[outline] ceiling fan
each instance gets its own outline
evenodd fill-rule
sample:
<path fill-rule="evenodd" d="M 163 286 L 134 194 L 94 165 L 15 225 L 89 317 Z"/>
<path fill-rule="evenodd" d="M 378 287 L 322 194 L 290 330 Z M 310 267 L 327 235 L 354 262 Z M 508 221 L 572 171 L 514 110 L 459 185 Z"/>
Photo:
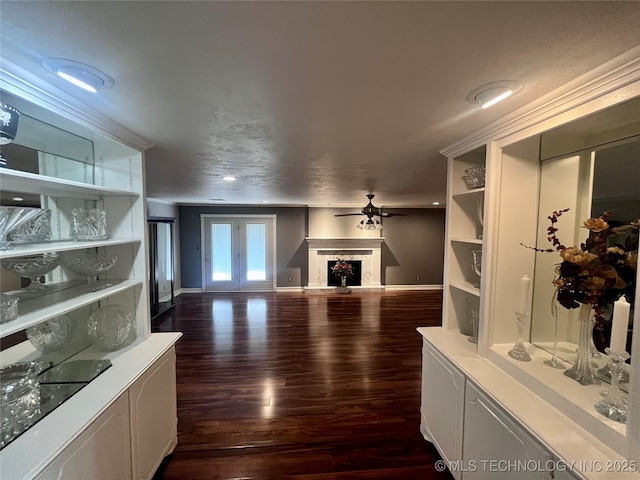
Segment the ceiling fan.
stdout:
<path fill-rule="evenodd" d="M 345 216 L 356 216 L 363 215 L 367 217 L 367 219 L 360 222 L 357 226 L 359 229 L 373 230 L 381 228 L 381 224 L 378 220 L 373 218 L 374 217 L 388 218 L 394 216 L 406 216 L 406 214 L 386 212 L 383 212 L 381 208 L 377 207 L 372 204 L 372 200 L 375 195 L 371 193 L 367 195 L 369 202 L 366 206 L 362 208 L 360 213 L 335 214 L 336 217 Z"/>

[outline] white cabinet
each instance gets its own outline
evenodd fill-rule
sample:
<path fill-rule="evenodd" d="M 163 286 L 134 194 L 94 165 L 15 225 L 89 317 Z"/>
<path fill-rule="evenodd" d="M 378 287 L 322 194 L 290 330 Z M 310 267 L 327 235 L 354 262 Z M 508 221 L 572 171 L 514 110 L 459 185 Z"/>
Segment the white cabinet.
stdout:
<path fill-rule="evenodd" d="M 466 391 L 464 425 L 464 464 L 474 468 L 467 468 L 463 476 L 464 480 L 533 479 L 547 479 L 552 478 L 553 467 L 553 457 L 544 449 L 525 431 L 510 418 L 503 410 L 499 408 L 473 384 L 469 383 Z"/>
<path fill-rule="evenodd" d="M 172 451 L 177 442 L 176 389 L 175 353 L 173 349 L 166 353 L 146 372 L 135 382 L 129 390 L 129 402 L 131 417 L 131 434 L 133 457 L 133 476 L 135 480 L 152 478 L 162 459 Z"/>
<path fill-rule="evenodd" d="M 3 148 L 8 167 L 0 170 L 0 187 L 3 199 L 21 197 L 52 211 L 52 239 L 46 242 L 17 244 L 14 249 L 0 251 L 0 259 L 55 252 L 64 256 L 95 253 L 118 257 L 115 265 L 101 277 L 100 288 L 88 290 L 85 278 L 59 266 L 46 277 L 50 293 L 34 298 L 20 298 L 18 319 L 0 325 L 0 338 L 12 336 L 12 343 L 27 328 L 65 314 L 76 323 L 76 333 L 69 349 L 51 360 L 110 359 L 112 366 L 0 451 L 0 477 L 9 479 L 48 478 L 130 478 L 135 468 L 135 478 L 149 478 L 162 459 L 176 444 L 175 362 L 172 347 L 181 334 L 151 334 L 148 286 L 148 256 L 144 172 L 144 150 L 152 145 L 134 133 L 97 113 L 68 95 L 44 83 L 35 85 L 23 79 L 19 68 L 0 58 L 0 91 L 3 101 L 22 112 L 15 144 L 30 156 L 27 169 Z M 105 352 L 89 344 L 86 323 L 90 314 L 105 305 L 122 305 L 131 312 L 135 323 L 136 341 L 115 352 Z M 71 208 L 100 209 L 106 211 L 107 239 L 93 241 L 73 241 L 70 237 Z M 1 365 L 40 359 L 42 355 L 26 340 L 2 351 Z M 16 286 L 5 287 L 3 278 L 10 276 L 3 270 L 0 278 L 3 294 Z M 21 132 L 28 135 L 17 144 Z"/>
<path fill-rule="evenodd" d="M 607 135 L 637 136 L 640 92 L 640 48 L 627 52 L 561 88 L 442 150 L 448 161 L 447 213 L 442 327 L 419 329 L 425 339 L 466 377 L 467 389 L 471 383 L 492 403 L 486 403 L 480 395 L 474 404 L 468 396 L 464 414 L 462 459 L 494 458 L 486 431 L 502 431 L 504 454 L 538 458 L 540 445 L 557 460 L 582 470 L 576 475 L 582 478 L 606 478 L 605 473 L 589 469 L 594 465 L 632 465 L 626 472 L 613 472 L 617 478 L 640 478 L 640 474 L 631 471 L 640 459 L 640 367 L 640 329 L 634 327 L 631 351 L 631 379 L 629 383 L 629 412 L 626 426 L 600 415 L 594 408 L 603 386 L 583 386 L 543 363 L 552 356 L 547 349 L 531 344 L 530 324 L 526 326 L 524 340 L 532 358 L 529 362 L 516 361 L 507 354 L 518 338 L 515 314 L 522 288 L 520 279 L 525 273 L 532 277 L 534 304 L 543 297 L 542 310 L 551 318 L 550 327 L 542 332 L 553 342 L 554 326 L 548 307 L 553 287 L 551 283 L 558 257 L 552 258 L 542 270 L 545 277 L 537 274 L 542 264 L 535 251 L 522 245 L 549 248 L 545 233 L 546 225 L 538 227 L 539 219 L 550 214 L 549 209 L 571 207 L 581 219 L 584 199 L 575 194 L 571 206 L 565 190 L 572 189 L 566 173 L 552 179 L 559 195 L 544 187 L 541 161 L 559 154 L 543 155 L 545 140 L 552 133 L 568 137 L 567 143 L 581 145 L 578 154 L 588 159 L 594 145 L 600 146 Z M 474 346 L 460 331 L 466 320 L 466 306 L 471 301 L 478 302 L 479 320 L 478 343 Z M 484 187 L 468 188 L 463 178 L 466 169 L 483 164 L 486 170 Z M 482 250 L 479 284 L 472 265 L 473 250 Z M 575 229 L 580 242 L 584 241 L 584 234 L 577 224 L 569 227 L 569 240 L 561 239 L 568 246 Z M 436 405 L 450 397 L 451 391 L 430 400 Z M 534 443 L 522 442 L 520 429 L 535 439 Z M 640 325 L 640 309 L 635 308 L 632 325 Z M 567 322 L 558 322 L 566 337 L 571 336 Z M 576 174 L 587 177 L 587 170 L 579 167 Z M 439 368 L 433 363 L 423 363 L 424 369 Z M 479 477 L 463 472 L 462 478 L 495 478 Z M 539 285 L 548 283 L 549 296 Z M 636 271 L 636 282 L 640 285 L 640 271 Z M 567 355 L 575 351 L 574 347 L 564 350 Z M 621 145 L 624 137 L 613 137 Z"/>
<path fill-rule="evenodd" d="M 131 478 L 131 447 L 128 397 L 126 393 L 120 397 L 103 413 L 51 463 L 35 478 L 39 480 L 70 479 L 116 480 L 126 480 Z"/>
<path fill-rule="evenodd" d="M 465 377 L 447 360 L 425 341 L 423 345 L 422 364 L 423 372 L 421 392 L 421 430 L 424 436 L 435 445 L 443 458 L 448 463 L 457 461 L 462 458 L 462 435 L 465 387 Z M 459 472 L 453 471 L 453 475 L 458 478 Z"/>

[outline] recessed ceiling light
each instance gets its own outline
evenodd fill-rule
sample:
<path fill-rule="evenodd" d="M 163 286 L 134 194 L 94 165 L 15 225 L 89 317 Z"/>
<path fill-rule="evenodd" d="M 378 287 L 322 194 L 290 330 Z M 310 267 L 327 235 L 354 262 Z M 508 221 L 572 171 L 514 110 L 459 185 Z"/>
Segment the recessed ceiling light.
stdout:
<path fill-rule="evenodd" d="M 491 106 L 522 90 L 523 86 L 521 82 L 513 80 L 504 80 L 486 84 L 474 90 L 467 95 L 466 100 L 472 104 L 480 104 L 483 109 Z"/>
<path fill-rule="evenodd" d="M 263 200 L 262 203 L 268 203 L 268 201 L 267 200 Z"/>
<path fill-rule="evenodd" d="M 95 68 L 85 64 L 71 60 L 58 58 L 52 58 L 44 61 L 43 66 L 51 73 L 89 92 L 94 93 L 101 89 L 110 88 L 114 86 L 115 82 L 112 78 L 103 72 Z"/>
<path fill-rule="evenodd" d="M 223 177 L 223 180 L 229 182 L 233 182 L 237 180 L 236 177 L 230 176 L 228 175 Z"/>
<path fill-rule="evenodd" d="M 18 196 L 12 198 L 14 199 L 11 200 L 15 201 L 20 202 L 24 200 L 24 198 L 22 197 L 16 197 Z"/>
<path fill-rule="evenodd" d="M 436 202 L 438 201 L 434 202 L 433 201 L 432 205 L 436 206 L 440 205 L 440 202 Z"/>

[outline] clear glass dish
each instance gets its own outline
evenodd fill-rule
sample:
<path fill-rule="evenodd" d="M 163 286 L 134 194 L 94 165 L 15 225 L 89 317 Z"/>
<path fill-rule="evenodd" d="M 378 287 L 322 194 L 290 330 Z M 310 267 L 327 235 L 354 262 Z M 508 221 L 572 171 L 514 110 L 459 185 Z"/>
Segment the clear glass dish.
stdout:
<path fill-rule="evenodd" d="M 41 293 L 47 291 L 49 287 L 40 282 L 40 277 L 52 271 L 60 265 L 61 257 L 56 253 L 43 254 L 6 258 L 1 261 L 2 267 L 8 271 L 30 279 L 30 283 L 23 291 L 27 293 Z"/>
<path fill-rule="evenodd" d="M 65 258 L 64 265 L 76 274 L 86 276 L 88 283 L 87 287 L 89 291 L 95 291 L 106 286 L 104 285 L 98 286 L 97 281 L 99 275 L 108 271 L 117 262 L 118 256 L 96 255 L 92 256 L 86 255 Z"/>
<path fill-rule="evenodd" d="M 40 393 L 38 377 L 42 367 L 39 362 L 24 362 L 7 366 L 0 369 L 0 448 L 30 427 L 38 419 L 40 412 Z"/>
<path fill-rule="evenodd" d="M 47 354 L 61 351 L 65 349 L 75 332 L 75 323 L 67 315 L 62 315 L 27 328 L 26 333 L 28 339 L 35 348 L 41 352 Z"/>
<path fill-rule="evenodd" d="M 37 208 L 8 206 L 0 206 L 0 250 L 9 250 L 14 248 L 7 239 L 8 235 L 22 224 L 35 217 L 40 213 L 41 209 Z"/>
<path fill-rule="evenodd" d="M 92 241 L 103 240 L 107 238 L 106 221 L 106 211 L 99 209 L 74 208 L 72 211 L 72 221 L 71 225 L 70 238 L 77 241 Z"/>
<path fill-rule="evenodd" d="M 40 209 L 39 213 L 31 219 L 19 225 L 9 234 L 8 239 L 14 243 L 32 243 L 48 241 L 51 237 L 51 222 L 50 224 L 51 213 L 51 209 Z"/>
<path fill-rule="evenodd" d="M 131 312 L 123 306 L 119 305 L 109 305 L 100 308 L 90 316 L 87 323 L 88 335 L 99 349 L 105 351 L 114 351 L 124 347 L 134 341 L 136 337 L 135 326 L 133 322 L 133 316 Z"/>
<path fill-rule="evenodd" d="M 10 295 L 0 294 L 0 324 L 6 323 L 16 319 L 18 316 L 18 298 Z"/>

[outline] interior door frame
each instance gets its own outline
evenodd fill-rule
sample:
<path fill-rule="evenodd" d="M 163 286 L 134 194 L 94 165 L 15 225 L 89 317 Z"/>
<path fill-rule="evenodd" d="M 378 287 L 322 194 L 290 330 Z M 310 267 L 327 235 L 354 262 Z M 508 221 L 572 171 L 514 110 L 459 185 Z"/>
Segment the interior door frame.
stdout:
<path fill-rule="evenodd" d="M 206 278 L 205 257 L 206 253 L 205 242 L 205 222 L 209 219 L 221 219 L 225 220 L 236 219 L 244 220 L 251 219 L 257 219 L 261 220 L 272 219 L 272 227 L 271 240 L 272 250 L 271 254 L 272 262 L 271 268 L 273 273 L 272 278 L 271 291 L 277 290 L 277 259 L 276 255 L 277 247 L 276 242 L 277 214 L 272 214 L 200 214 L 201 239 L 200 247 L 201 255 L 201 291 L 206 293 Z M 261 291 L 259 290 L 241 290 L 244 291 Z"/>

